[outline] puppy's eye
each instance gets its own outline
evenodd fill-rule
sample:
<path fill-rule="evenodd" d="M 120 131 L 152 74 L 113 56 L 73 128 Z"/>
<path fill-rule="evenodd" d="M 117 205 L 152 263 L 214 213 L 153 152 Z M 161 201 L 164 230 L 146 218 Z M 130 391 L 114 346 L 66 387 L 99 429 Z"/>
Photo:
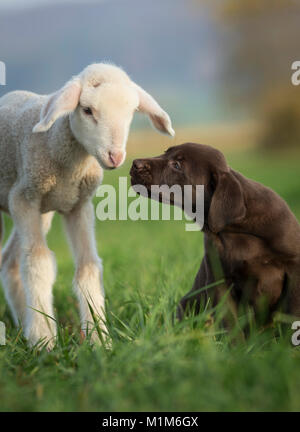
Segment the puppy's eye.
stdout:
<path fill-rule="evenodd" d="M 173 162 L 173 167 L 177 170 L 181 170 L 181 165 L 178 161 L 174 161 L 176 162 Z"/>
<path fill-rule="evenodd" d="M 87 116 L 93 115 L 91 108 L 87 107 L 83 107 L 83 112 L 87 115 L 89 115 Z"/>

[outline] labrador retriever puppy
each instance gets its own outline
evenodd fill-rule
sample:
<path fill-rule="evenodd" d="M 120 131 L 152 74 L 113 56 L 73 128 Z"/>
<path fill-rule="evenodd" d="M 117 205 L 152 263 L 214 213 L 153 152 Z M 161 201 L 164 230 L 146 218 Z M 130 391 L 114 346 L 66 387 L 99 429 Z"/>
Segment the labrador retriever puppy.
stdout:
<path fill-rule="evenodd" d="M 151 185 L 180 185 L 183 189 L 184 185 L 204 185 L 204 239 L 205 253 L 191 291 L 181 299 L 177 312 L 177 316 L 179 320 L 192 311 L 197 314 L 210 297 L 213 305 L 217 304 L 227 289 L 231 288 L 230 296 L 237 309 L 242 302 L 251 305 L 256 313 L 263 304 L 269 320 L 276 309 L 283 307 L 287 313 L 300 317 L 300 225 L 284 200 L 271 189 L 246 177 L 229 167 L 223 154 L 218 150 L 209 146 L 192 143 L 186 143 L 168 149 L 164 154 L 151 158 L 134 160 L 130 173 L 133 187 L 139 184 L 145 186 L 150 197 Z M 200 290 L 208 285 L 215 284 L 222 278 L 223 282 L 208 290 Z"/>

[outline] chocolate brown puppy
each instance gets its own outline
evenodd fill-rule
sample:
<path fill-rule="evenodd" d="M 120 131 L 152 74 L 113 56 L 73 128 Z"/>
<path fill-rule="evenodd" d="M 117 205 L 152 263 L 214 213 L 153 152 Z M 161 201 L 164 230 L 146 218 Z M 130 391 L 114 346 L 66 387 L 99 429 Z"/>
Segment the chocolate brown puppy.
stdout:
<path fill-rule="evenodd" d="M 242 302 L 248 302 L 256 311 L 262 303 L 267 306 L 267 312 L 270 319 L 273 311 L 284 305 L 284 311 L 300 318 L 300 225 L 284 200 L 271 189 L 246 177 L 229 167 L 223 154 L 219 151 L 209 146 L 192 143 L 186 143 L 168 149 L 164 154 L 153 158 L 135 160 L 130 171 L 132 185 L 143 184 L 150 193 L 151 185 L 204 185 L 204 224 L 203 228 L 205 252 L 191 291 L 179 303 L 177 314 L 179 320 L 192 310 L 197 313 L 206 304 L 208 297 L 212 296 L 212 305 L 216 304 L 224 293 L 224 286 L 231 287 L 231 296 L 236 307 Z M 218 282 L 223 276 L 226 283 L 208 290 L 199 292 L 202 287 Z"/>

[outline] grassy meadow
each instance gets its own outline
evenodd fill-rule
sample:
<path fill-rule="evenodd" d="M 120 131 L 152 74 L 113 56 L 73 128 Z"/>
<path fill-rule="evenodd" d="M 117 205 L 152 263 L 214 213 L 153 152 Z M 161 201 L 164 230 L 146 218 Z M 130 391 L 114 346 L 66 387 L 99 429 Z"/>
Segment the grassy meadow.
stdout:
<path fill-rule="evenodd" d="M 195 318 L 186 319 L 182 324 L 173 323 L 173 315 L 178 301 L 191 287 L 203 253 L 202 234 L 198 232 L 185 232 L 184 221 L 96 221 L 96 228 L 98 249 L 104 265 L 104 284 L 107 296 L 108 323 L 112 341 L 112 349 L 108 351 L 100 347 L 92 350 L 86 341 L 80 341 L 80 326 L 76 300 L 72 292 L 73 264 L 64 235 L 61 218 L 56 216 L 48 238 L 50 248 L 56 253 L 58 274 L 54 289 L 55 307 L 59 328 L 59 338 L 56 348 L 50 353 L 28 348 L 19 330 L 14 328 L 3 294 L 0 289 L 0 320 L 5 322 L 7 330 L 7 345 L 0 347 L 0 411 L 220 411 L 276 411 L 300 409 L 300 350 L 291 346 L 289 330 L 279 321 L 265 331 L 253 328 L 246 342 L 237 342 L 219 327 L 206 324 L 208 311 Z M 179 131 L 174 141 L 150 131 L 132 133 L 129 140 L 127 162 L 118 170 L 105 173 L 104 183 L 118 185 L 118 176 L 127 176 L 134 157 L 159 154 L 169 146 L 190 140 L 214 145 L 224 152 L 233 168 L 275 189 L 289 204 L 300 219 L 300 179 L 299 172 L 300 150 L 263 153 L 255 147 L 256 133 L 253 125 L 238 127 L 221 125 Z M 10 219 L 6 218 L 7 234 L 10 227 Z M 95 198 L 95 207 L 100 199 Z"/>

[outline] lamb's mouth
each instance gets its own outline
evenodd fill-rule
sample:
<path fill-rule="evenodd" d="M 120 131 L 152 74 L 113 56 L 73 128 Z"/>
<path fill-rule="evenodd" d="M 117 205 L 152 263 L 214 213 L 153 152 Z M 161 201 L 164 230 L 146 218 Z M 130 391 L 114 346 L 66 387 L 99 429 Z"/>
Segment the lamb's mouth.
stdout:
<path fill-rule="evenodd" d="M 102 157 L 97 155 L 96 157 L 95 155 L 95 157 L 97 161 L 101 167 L 102 169 L 107 170 L 111 170 L 116 169 L 116 167 L 111 165 L 109 165 L 104 161 Z"/>

